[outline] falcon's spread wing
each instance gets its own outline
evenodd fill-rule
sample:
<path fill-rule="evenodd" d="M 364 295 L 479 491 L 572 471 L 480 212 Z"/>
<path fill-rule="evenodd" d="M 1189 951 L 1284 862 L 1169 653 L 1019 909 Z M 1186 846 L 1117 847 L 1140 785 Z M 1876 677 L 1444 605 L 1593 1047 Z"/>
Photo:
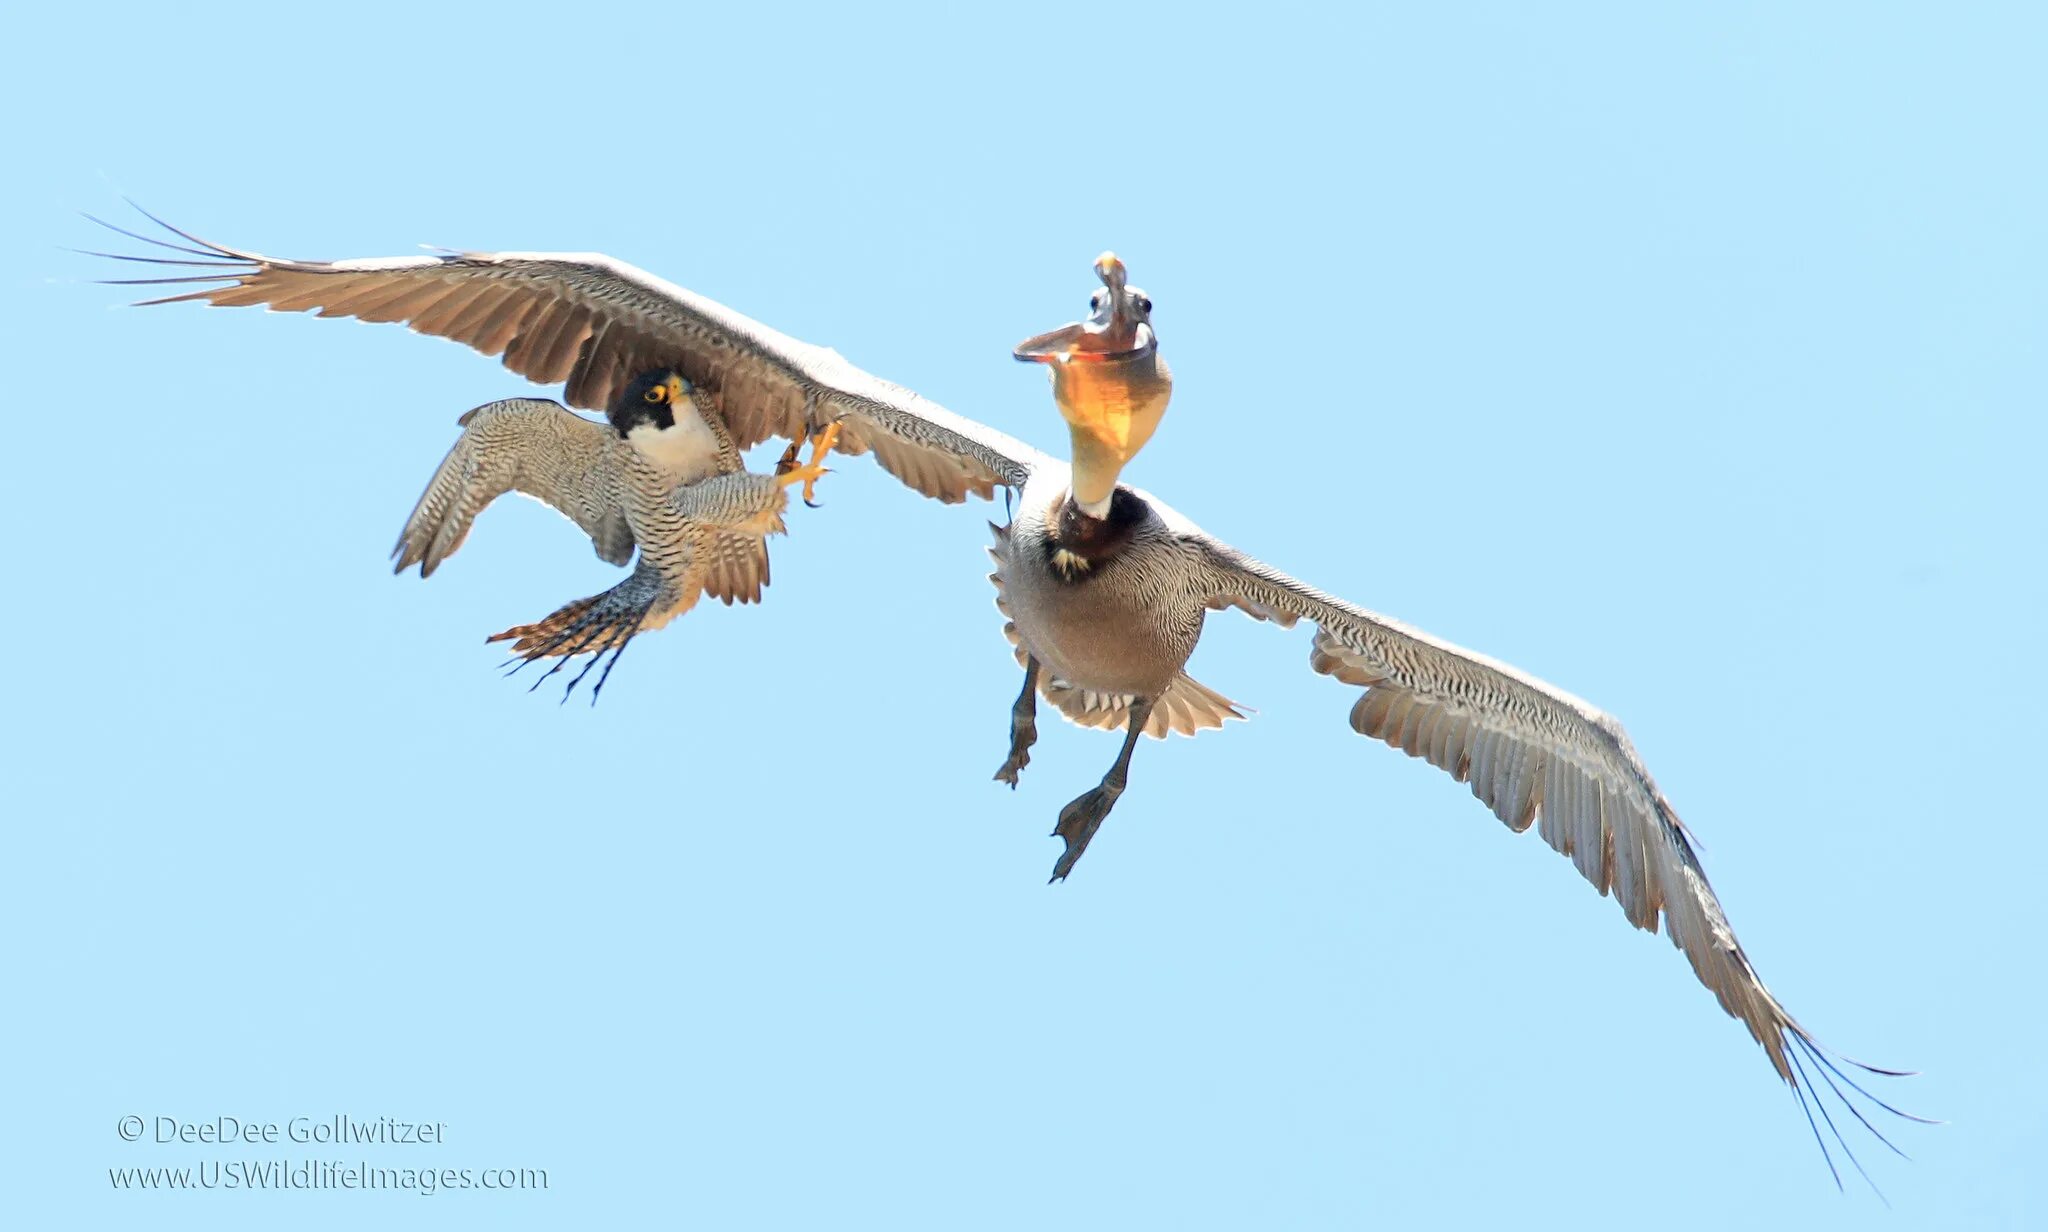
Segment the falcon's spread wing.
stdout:
<path fill-rule="evenodd" d="M 600 254 L 462 253 L 320 262 L 279 259 L 213 244 L 156 221 L 193 245 L 174 244 L 103 224 L 121 233 L 186 255 L 176 258 L 96 254 L 193 270 L 178 276 L 117 281 L 133 284 L 221 284 L 145 302 L 198 300 L 221 306 L 256 306 L 405 324 L 417 331 L 463 342 L 540 384 L 563 382 L 571 406 L 603 410 L 632 376 L 667 364 L 716 396 L 731 433 L 742 450 L 772 436 L 801 439 L 807 429 L 841 421 L 838 452 L 873 453 L 885 469 L 922 494 L 954 504 L 971 492 L 988 499 L 999 486 L 1020 487 L 1039 455 L 1032 448 L 851 365 L 835 352 L 788 337 L 727 307 Z"/>
<path fill-rule="evenodd" d="M 1180 532 L 1201 563 L 1212 608 L 1233 607 L 1288 628 L 1303 618 L 1318 625 L 1310 660 L 1313 670 L 1366 690 L 1350 711 L 1352 728 L 1449 772 L 1518 833 L 1532 826 L 1604 895 L 1614 895 L 1631 924 L 1654 933 L 1660 923 L 1726 1012 L 1744 1024 L 1803 1102 L 1817 1080 L 1889 1147 L 1844 1091 L 1844 1086 L 1890 1112 L 1909 1117 L 1865 1092 L 1769 992 L 1745 955 L 1706 878 L 1689 835 L 1616 720 L 1577 698 L 1513 668 L 1317 591 L 1187 525 Z M 1877 1074 L 1898 1074 L 1841 1058 L 1846 1063 Z M 1822 1101 L 1815 1106 L 1841 1138 Z"/>
<path fill-rule="evenodd" d="M 577 523 L 592 539 L 597 555 L 614 565 L 626 565 L 634 553 L 634 540 L 623 509 L 615 453 L 616 435 L 608 426 L 587 420 L 548 400 L 510 399 L 479 406 L 461 416 L 462 434 L 438 468 L 408 519 L 393 552 L 396 573 L 418 564 L 422 578 L 428 576 L 463 543 L 477 514 L 506 491 L 516 491 L 543 501 Z"/>

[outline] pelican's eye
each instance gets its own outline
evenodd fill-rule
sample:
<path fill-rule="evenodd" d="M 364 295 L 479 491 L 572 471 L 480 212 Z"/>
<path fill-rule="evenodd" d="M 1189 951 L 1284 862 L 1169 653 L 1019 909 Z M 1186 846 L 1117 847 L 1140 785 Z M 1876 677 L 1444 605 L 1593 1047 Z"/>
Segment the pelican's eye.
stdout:
<path fill-rule="evenodd" d="M 667 398 L 668 393 L 666 385 L 658 385 L 647 390 L 643 397 L 646 402 L 656 404 L 664 402 Z"/>
<path fill-rule="evenodd" d="M 1140 297 L 1138 303 L 1141 311 L 1149 315 L 1153 308 L 1152 301 L 1147 297 Z"/>
<path fill-rule="evenodd" d="M 1097 291 L 1091 295 L 1089 306 L 1091 313 L 1100 310 L 1103 304 L 1103 292 Z"/>

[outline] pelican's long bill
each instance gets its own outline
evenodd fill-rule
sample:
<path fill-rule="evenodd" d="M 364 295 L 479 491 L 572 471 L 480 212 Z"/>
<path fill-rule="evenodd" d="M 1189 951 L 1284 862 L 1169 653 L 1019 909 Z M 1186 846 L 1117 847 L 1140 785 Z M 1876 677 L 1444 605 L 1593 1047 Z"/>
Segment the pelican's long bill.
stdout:
<path fill-rule="evenodd" d="M 1141 291 L 1127 285 L 1127 267 L 1112 253 L 1104 253 L 1094 265 L 1107 290 L 1097 293 L 1091 317 L 1018 343 L 1012 354 L 1021 361 L 1045 363 L 1050 367 L 1056 403 L 1069 428 L 1072 442 L 1073 498 L 1091 516 L 1104 516 L 1121 471 L 1144 446 L 1158 426 L 1171 395 L 1171 373 L 1158 352 L 1156 336 L 1149 321 L 1150 302 Z"/>

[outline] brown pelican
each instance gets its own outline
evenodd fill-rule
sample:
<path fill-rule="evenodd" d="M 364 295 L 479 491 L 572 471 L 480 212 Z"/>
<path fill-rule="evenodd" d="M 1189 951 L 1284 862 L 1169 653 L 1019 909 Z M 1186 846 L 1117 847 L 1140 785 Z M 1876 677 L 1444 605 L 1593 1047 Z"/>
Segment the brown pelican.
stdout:
<path fill-rule="evenodd" d="M 1066 842 L 1052 878 L 1064 879 L 1124 790 L 1138 735 L 1190 734 L 1240 715 L 1231 701 L 1195 681 L 1184 671 L 1209 611 L 1233 608 L 1285 628 L 1305 619 L 1316 625 L 1310 668 L 1364 690 L 1349 711 L 1353 729 L 1447 771 L 1518 833 L 1533 826 L 1640 929 L 1663 927 L 1728 1013 L 1743 1022 L 1802 1102 L 1816 1077 L 1881 1141 L 1843 1086 L 1896 1113 L 1856 1084 L 1766 988 L 1746 958 L 1705 876 L 1688 833 L 1616 721 L 1587 703 L 1525 673 L 1319 591 L 1215 539 L 1153 497 L 1117 481 L 1122 470 L 1154 434 L 1173 389 L 1151 322 L 1152 304 L 1113 254 L 1103 254 L 1090 319 L 1020 342 L 1015 358 L 1049 366 L 1056 406 L 1069 427 L 1072 463 L 1033 458 L 1011 525 L 996 529 L 994 582 L 1025 682 L 1012 710 L 1010 752 L 995 776 L 1014 787 L 1035 739 L 1035 702 L 1040 693 L 1076 724 L 1123 729 L 1122 748 L 1099 784 L 1063 807 L 1054 833 Z M 1873 1074 L 1900 1074 L 1844 1060 Z"/>

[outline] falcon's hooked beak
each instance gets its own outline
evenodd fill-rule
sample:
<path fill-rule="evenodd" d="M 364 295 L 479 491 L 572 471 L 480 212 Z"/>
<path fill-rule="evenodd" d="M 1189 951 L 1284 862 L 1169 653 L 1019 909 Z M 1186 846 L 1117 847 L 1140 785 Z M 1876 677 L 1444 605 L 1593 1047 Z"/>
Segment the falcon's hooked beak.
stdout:
<path fill-rule="evenodd" d="M 1107 292 L 1098 294 L 1091 318 L 1020 342 L 1012 353 L 1019 361 L 1045 363 L 1051 368 L 1056 404 L 1069 425 L 1073 448 L 1073 498 L 1085 514 L 1105 517 L 1121 470 L 1142 448 L 1159 424 L 1171 395 L 1171 373 L 1158 354 L 1157 341 L 1149 321 L 1149 301 L 1128 284 L 1128 268 L 1111 252 L 1099 256 L 1094 267 Z"/>
<path fill-rule="evenodd" d="M 665 383 L 668 392 L 667 403 L 672 407 L 681 405 L 684 401 L 688 386 L 680 375 L 671 371 Z"/>

